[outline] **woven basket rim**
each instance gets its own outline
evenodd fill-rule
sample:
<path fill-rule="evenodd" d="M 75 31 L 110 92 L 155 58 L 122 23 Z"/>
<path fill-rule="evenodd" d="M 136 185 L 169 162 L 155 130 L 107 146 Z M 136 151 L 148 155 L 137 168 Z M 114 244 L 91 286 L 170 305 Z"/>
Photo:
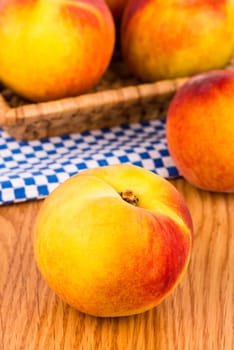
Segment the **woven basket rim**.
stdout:
<path fill-rule="evenodd" d="M 24 120 L 31 117 L 35 118 L 36 116 L 40 117 L 47 112 L 53 111 L 58 113 L 71 111 L 75 108 L 82 108 L 103 106 L 107 104 L 126 103 L 136 100 L 150 97 L 163 95 L 175 91 L 186 82 L 188 78 L 178 78 L 172 80 L 168 79 L 151 83 L 145 83 L 117 88 L 83 94 L 82 95 L 44 102 L 31 102 L 14 107 L 12 107 L 0 93 L 0 127 L 9 126 L 14 124 L 20 120 Z"/>
<path fill-rule="evenodd" d="M 22 140 L 38 139 L 46 137 L 60 135 L 69 133 L 86 131 L 106 127 L 110 127 L 131 122 L 139 122 L 145 120 L 150 120 L 166 115 L 168 109 L 172 98 L 179 88 L 193 76 L 158 81 L 151 83 L 143 83 L 136 79 L 125 70 L 126 66 L 123 61 L 119 60 L 112 63 L 103 77 L 97 87 L 86 93 L 73 97 L 69 97 L 52 101 L 44 102 L 28 102 L 23 100 L 17 105 L 17 94 L 13 95 L 16 99 L 13 104 L 11 99 L 12 92 L 1 84 L 0 95 L 0 127 L 6 130 L 12 137 Z M 234 55 L 227 66 L 218 69 L 234 70 Z"/>

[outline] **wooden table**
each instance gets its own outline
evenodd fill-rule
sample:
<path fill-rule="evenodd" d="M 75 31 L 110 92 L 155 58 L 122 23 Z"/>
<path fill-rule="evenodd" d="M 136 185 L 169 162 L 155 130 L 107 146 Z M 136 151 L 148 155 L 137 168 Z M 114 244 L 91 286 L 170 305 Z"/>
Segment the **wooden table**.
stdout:
<path fill-rule="evenodd" d="M 87 316 L 76 311 L 61 301 L 47 286 L 38 272 L 34 261 L 32 241 L 32 230 L 36 215 L 43 201 L 39 201 L 0 207 L 0 350 L 50 350 L 54 349 L 77 350 L 180 350 L 229 350 L 234 349 L 234 206 L 234 194 L 216 194 L 197 190 L 182 179 L 171 181 L 184 196 L 191 211 L 194 223 L 195 235 L 192 258 L 188 271 L 180 284 L 172 294 L 156 308 L 137 316 L 109 319 L 104 319 Z"/>

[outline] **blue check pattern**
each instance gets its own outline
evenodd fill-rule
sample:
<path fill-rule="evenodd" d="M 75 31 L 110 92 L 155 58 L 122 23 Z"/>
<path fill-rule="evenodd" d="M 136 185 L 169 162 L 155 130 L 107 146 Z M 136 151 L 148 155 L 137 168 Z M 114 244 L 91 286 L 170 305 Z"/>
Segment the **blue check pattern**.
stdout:
<path fill-rule="evenodd" d="M 165 178 L 171 178 L 180 176 L 168 152 L 165 131 L 165 118 L 146 122 L 129 124 L 111 128 L 105 128 L 98 130 L 91 131 L 25 142 L 15 140 L 0 128 L 0 204 L 6 204 L 39 199 L 44 198 L 61 183 L 73 175 L 85 169 L 121 163 L 130 163 L 143 167 L 156 173 Z"/>

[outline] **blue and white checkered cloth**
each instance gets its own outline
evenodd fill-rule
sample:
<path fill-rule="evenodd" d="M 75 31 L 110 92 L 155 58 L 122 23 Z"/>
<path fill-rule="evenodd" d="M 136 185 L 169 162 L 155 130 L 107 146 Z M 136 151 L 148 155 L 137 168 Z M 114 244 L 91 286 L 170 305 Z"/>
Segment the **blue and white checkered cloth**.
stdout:
<path fill-rule="evenodd" d="M 39 199 L 46 197 L 53 189 L 72 175 L 85 169 L 120 163 L 130 163 L 140 166 L 157 173 L 165 178 L 170 178 L 180 176 L 169 155 L 167 145 L 165 131 L 165 118 L 146 122 L 136 123 L 110 128 L 60 136 L 26 142 L 18 141 L 11 137 L 4 131 L 0 129 L 0 204 L 6 204 Z"/>

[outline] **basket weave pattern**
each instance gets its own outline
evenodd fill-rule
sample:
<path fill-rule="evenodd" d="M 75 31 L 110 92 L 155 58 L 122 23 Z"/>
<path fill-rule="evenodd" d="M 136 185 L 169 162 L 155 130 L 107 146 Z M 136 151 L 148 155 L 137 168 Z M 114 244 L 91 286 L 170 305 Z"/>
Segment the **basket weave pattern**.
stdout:
<path fill-rule="evenodd" d="M 81 132 L 106 127 L 110 127 L 131 122 L 137 122 L 163 116 L 166 114 L 170 101 L 177 90 L 188 78 L 161 81 L 153 83 L 143 84 L 133 77 L 119 57 L 115 57 L 111 63 L 109 68 L 99 83 L 91 90 L 87 93 L 76 97 L 41 103 L 31 103 L 22 99 L 3 86 L 0 86 L 0 126 L 4 128 L 9 134 L 17 139 L 24 140 L 38 139 L 46 137 L 65 134 L 75 132 Z M 225 68 L 230 69 L 234 69 L 234 60 Z"/>

